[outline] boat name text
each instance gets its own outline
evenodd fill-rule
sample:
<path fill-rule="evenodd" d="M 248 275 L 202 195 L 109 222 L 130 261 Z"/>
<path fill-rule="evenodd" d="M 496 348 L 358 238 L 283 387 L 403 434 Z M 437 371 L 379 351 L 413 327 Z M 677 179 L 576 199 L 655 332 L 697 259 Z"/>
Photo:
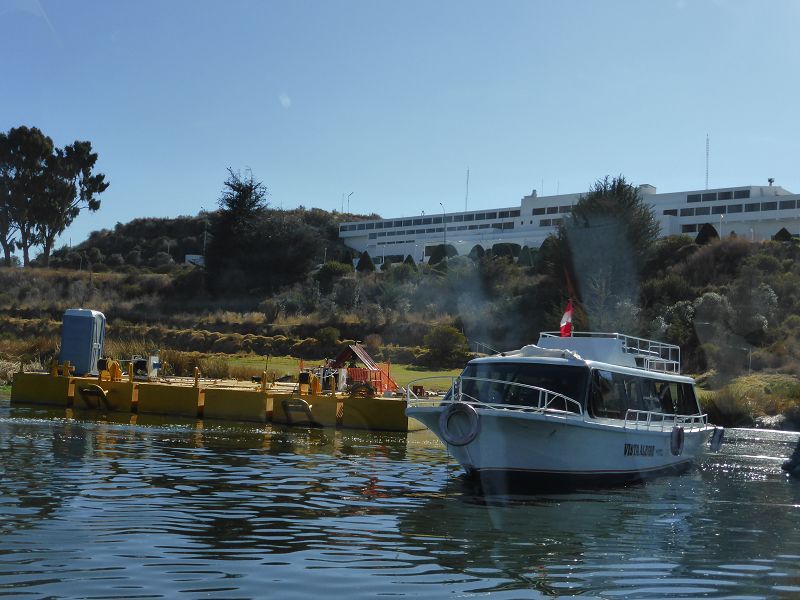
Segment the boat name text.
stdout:
<path fill-rule="evenodd" d="M 633 444 L 625 443 L 624 446 L 624 456 L 654 456 L 655 452 L 655 445 L 647 445 Z"/>

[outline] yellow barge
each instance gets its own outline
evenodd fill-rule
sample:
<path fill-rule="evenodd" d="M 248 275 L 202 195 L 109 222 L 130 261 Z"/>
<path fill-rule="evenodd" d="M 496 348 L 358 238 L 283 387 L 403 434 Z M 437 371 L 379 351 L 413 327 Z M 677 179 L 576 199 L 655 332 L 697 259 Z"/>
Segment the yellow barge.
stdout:
<path fill-rule="evenodd" d="M 268 384 L 265 376 L 260 383 L 204 379 L 197 372 L 194 378 L 159 378 L 155 380 L 136 380 L 131 369 L 125 377 L 116 362 L 110 361 L 97 377 L 73 375 L 70 363 L 54 364 L 49 373 L 33 372 L 19 372 L 14 375 L 11 393 L 11 404 L 34 404 L 65 407 L 77 410 L 164 415 L 265 423 L 270 422 L 292 425 L 338 427 L 388 431 L 414 431 L 424 429 L 420 422 L 405 416 L 406 399 L 396 397 L 364 397 L 334 392 L 323 392 L 317 379 L 313 378 L 306 384 L 276 382 Z"/>

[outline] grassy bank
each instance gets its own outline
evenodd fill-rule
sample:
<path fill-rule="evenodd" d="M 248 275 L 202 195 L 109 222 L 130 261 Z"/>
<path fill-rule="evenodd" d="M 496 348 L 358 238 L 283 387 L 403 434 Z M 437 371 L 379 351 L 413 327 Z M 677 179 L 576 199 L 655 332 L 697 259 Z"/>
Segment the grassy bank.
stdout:
<path fill-rule="evenodd" d="M 269 358 L 249 355 L 233 357 L 229 360 L 232 375 L 243 379 L 247 377 L 261 373 L 266 368 L 271 375 L 281 376 L 287 374 L 294 376 L 299 372 L 300 359 L 286 356 Z M 406 387 L 412 380 L 431 377 L 456 377 L 463 369 L 454 369 L 446 370 L 426 369 L 406 364 L 390 364 L 390 375 L 400 387 Z M 424 386 L 433 389 L 446 389 L 450 383 L 443 379 L 439 381 L 423 382 Z M 305 360 L 305 367 L 317 366 L 321 361 Z"/>
<path fill-rule="evenodd" d="M 793 375 L 758 373 L 736 378 L 729 383 L 716 390 L 699 389 L 699 399 L 704 410 L 714 424 L 732 427 L 749 427 L 758 426 L 796 430 L 800 430 L 800 380 Z"/>

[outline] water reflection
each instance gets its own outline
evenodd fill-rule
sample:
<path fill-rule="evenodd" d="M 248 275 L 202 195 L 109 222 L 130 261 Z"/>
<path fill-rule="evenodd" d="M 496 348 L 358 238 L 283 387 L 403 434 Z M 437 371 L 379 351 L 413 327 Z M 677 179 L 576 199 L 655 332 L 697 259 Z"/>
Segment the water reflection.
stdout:
<path fill-rule="evenodd" d="M 589 490 L 568 494 L 482 496 L 458 476 L 458 467 L 427 434 L 386 434 L 328 429 L 303 429 L 131 415 L 86 416 L 64 410 L 0 406 L 0 507 L 0 594 L 18 595 L 23 588 L 38 597 L 170 597 L 183 593 L 213 597 L 374 597 L 381 594 L 430 597 L 488 593 L 509 598 L 572 594 L 592 596 L 726 596 L 787 597 L 800 593 L 800 540 L 794 533 L 800 524 L 800 482 L 789 480 L 779 468 L 798 436 L 738 431 L 718 456 L 711 456 L 689 474 L 611 490 Z"/>

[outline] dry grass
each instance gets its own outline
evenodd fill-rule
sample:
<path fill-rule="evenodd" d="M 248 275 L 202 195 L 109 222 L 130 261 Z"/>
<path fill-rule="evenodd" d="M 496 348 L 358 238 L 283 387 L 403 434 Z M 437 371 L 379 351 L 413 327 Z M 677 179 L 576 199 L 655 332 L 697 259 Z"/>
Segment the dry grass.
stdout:
<path fill-rule="evenodd" d="M 6 385 L 10 384 L 14 373 L 20 372 L 20 361 L 12 361 L 0 359 L 0 385 Z M 22 368 L 25 372 L 34 371 L 44 371 L 44 366 L 39 360 L 25 362 L 22 366 Z"/>
<path fill-rule="evenodd" d="M 785 415 L 790 416 L 800 414 L 800 378 L 788 375 L 757 373 L 737 378 L 717 391 L 698 391 L 699 399 L 704 411 L 708 413 L 711 421 L 717 424 L 731 426 L 752 426 L 757 418 L 764 416 Z"/>

